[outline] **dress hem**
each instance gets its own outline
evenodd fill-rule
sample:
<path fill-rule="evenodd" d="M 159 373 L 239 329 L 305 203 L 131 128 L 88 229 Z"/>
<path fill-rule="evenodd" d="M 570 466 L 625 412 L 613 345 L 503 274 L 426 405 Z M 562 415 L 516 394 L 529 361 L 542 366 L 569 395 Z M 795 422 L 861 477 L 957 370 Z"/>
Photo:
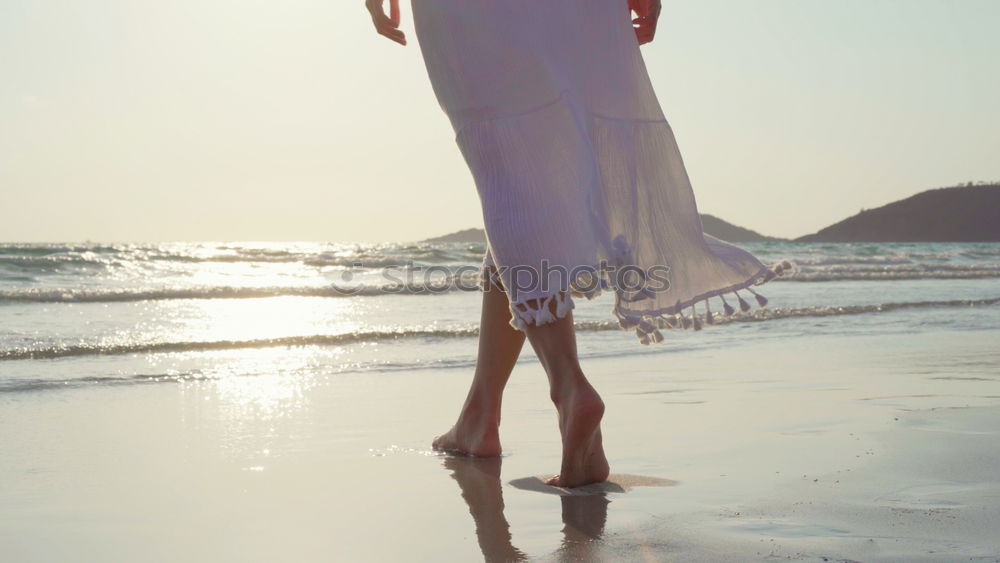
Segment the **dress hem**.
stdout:
<path fill-rule="evenodd" d="M 709 307 L 709 299 L 716 296 L 721 299 L 724 315 L 728 317 L 736 313 L 735 308 L 726 301 L 724 294 L 731 293 L 735 296 L 741 312 L 748 312 L 752 305 L 737 292 L 743 289 L 752 293 L 759 308 L 767 307 L 768 299 L 750 287 L 764 284 L 794 267 L 787 259 L 770 266 L 763 266 L 753 275 L 741 282 L 703 293 L 691 299 L 680 301 L 669 307 L 645 311 L 628 310 L 626 304 L 643 298 L 633 299 L 626 298 L 623 291 L 615 290 L 615 304 L 611 312 L 618 320 L 619 327 L 624 330 L 634 329 L 641 344 L 659 343 L 664 339 L 659 328 L 677 328 L 701 330 L 704 324 L 714 324 L 714 316 Z M 509 307 L 511 315 L 510 326 L 523 332 L 530 325 L 541 326 L 565 317 L 575 306 L 572 297 L 585 297 L 590 300 L 600 296 L 608 286 L 605 269 L 596 268 L 599 284 L 588 290 L 583 290 L 577 280 L 549 295 L 511 301 Z M 487 285 L 494 285 L 499 288 L 503 287 L 501 279 L 495 268 L 490 267 L 483 270 L 481 288 L 485 290 Z M 706 312 L 700 316 L 694 305 L 704 301 Z M 683 313 L 686 308 L 692 309 L 689 317 Z M 554 299 L 555 313 L 549 308 Z M 583 274 L 592 275 L 589 271 Z"/>

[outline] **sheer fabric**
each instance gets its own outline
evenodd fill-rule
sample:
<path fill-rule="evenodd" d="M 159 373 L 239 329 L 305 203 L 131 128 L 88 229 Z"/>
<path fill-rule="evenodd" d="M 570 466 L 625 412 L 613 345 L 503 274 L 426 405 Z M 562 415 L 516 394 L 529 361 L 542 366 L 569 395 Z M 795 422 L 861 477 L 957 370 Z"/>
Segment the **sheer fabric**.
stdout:
<path fill-rule="evenodd" d="M 786 260 L 768 267 L 748 251 L 704 233 L 694 194 L 672 131 L 655 96 L 633 29 L 627 0 L 411 0 L 416 34 L 435 96 L 454 128 L 455 140 L 471 172 L 481 201 L 488 246 L 483 264 L 508 293 L 511 303 L 511 325 L 519 329 L 556 320 L 575 306 L 572 298 L 614 292 L 613 314 L 623 328 L 633 329 L 642 343 L 660 341 L 662 327 L 701 328 L 702 320 L 712 323 L 707 299 L 718 296 L 721 311 L 731 315 L 735 309 L 724 300 L 725 293 L 745 311 L 750 305 L 737 291 L 744 290 L 762 307 L 768 301 L 750 287 L 767 281 L 792 266 Z M 704 318 L 696 310 L 699 303 L 707 309 Z"/>

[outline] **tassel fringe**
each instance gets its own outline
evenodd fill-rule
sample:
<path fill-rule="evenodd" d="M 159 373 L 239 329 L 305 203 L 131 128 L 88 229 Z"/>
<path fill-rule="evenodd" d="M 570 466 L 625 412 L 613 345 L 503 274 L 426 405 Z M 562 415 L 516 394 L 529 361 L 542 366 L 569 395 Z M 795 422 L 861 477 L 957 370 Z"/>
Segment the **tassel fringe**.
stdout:
<path fill-rule="evenodd" d="M 738 300 L 740 307 L 741 311 L 744 312 L 749 311 L 751 307 L 748 302 L 743 299 L 738 293 L 737 291 L 732 292 L 735 294 Z"/>
<path fill-rule="evenodd" d="M 731 316 L 735 311 L 733 307 L 727 303 L 723 295 L 718 296 L 721 298 L 724 306 L 724 312 L 726 316 Z"/>
<path fill-rule="evenodd" d="M 626 296 L 623 291 L 615 290 L 615 306 L 612 313 L 617 317 L 619 327 L 624 330 L 633 329 L 639 342 L 643 344 L 658 343 L 665 339 L 659 329 L 692 328 L 695 332 L 703 329 L 703 322 L 696 309 L 696 303 L 700 301 L 705 303 L 704 324 L 715 325 L 718 313 L 714 314 L 710 308 L 710 297 L 718 297 L 722 304 L 722 314 L 728 317 L 736 314 L 736 309 L 728 303 L 723 293 L 729 292 L 735 297 L 741 313 L 751 310 L 751 304 L 737 292 L 743 290 L 752 294 L 759 307 L 765 307 L 769 300 L 748 285 L 760 285 L 793 270 L 793 266 L 788 260 L 783 260 L 765 269 L 746 286 L 730 291 L 724 291 L 684 305 L 679 301 L 667 312 L 654 314 L 632 313 L 623 309 L 622 304 L 640 302 L 655 296 L 655 292 L 649 287 Z M 612 287 L 604 269 L 591 272 L 582 272 L 571 282 L 567 291 L 562 291 L 540 298 L 511 303 L 511 326 L 522 331 L 531 324 L 538 326 L 563 318 L 575 306 L 572 297 L 583 297 L 590 300 Z M 628 250 L 623 241 L 615 240 L 619 261 L 626 261 Z M 489 278 L 489 283 L 499 283 L 499 276 Z M 684 314 L 684 308 L 690 308 L 690 316 Z M 554 313 L 551 307 L 553 300 L 555 304 Z"/>
<path fill-rule="evenodd" d="M 713 313 L 710 307 L 710 297 L 717 297 L 721 300 L 723 313 L 726 317 L 738 314 L 736 308 L 727 301 L 723 292 L 700 300 L 706 305 L 703 317 L 698 313 L 695 302 L 683 307 L 679 301 L 675 303 L 673 312 L 654 315 L 633 314 L 620 310 L 619 303 L 639 301 L 645 296 L 637 298 L 628 298 L 618 295 L 616 301 L 615 313 L 622 328 L 634 329 L 640 343 L 645 344 L 660 342 L 664 339 L 658 328 L 673 329 L 677 328 L 699 330 L 705 325 L 716 325 L 718 313 Z M 740 313 L 751 311 L 751 303 L 738 292 L 745 290 L 752 294 L 757 305 L 762 308 L 768 304 L 768 299 L 752 288 L 748 286 L 727 292 L 736 299 Z M 763 271 L 762 275 L 753 280 L 753 285 L 760 285 L 792 270 L 792 264 L 784 260 Z M 684 309 L 690 309 L 690 314 L 685 314 Z"/>

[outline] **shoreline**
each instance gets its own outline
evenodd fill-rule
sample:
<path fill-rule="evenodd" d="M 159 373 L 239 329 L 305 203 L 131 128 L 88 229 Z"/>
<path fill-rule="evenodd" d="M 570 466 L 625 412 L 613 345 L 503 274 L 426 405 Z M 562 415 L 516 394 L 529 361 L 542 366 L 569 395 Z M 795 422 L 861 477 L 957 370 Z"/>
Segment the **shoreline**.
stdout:
<path fill-rule="evenodd" d="M 268 375 L 7 396 L 0 400 L 0 442 L 7 453 L 0 462 L 0 542 L 13 560 L 374 560 L 478 560 L 488 550 L 547 561 L 590 556 L 627 560 L 740 561 L 774 559 L 896 561 L 1000 560 L 1000 542 L 992 532 L 1000 521 L 1000 440 L 1000 381 L 995 331 L 941 331 L 870 336 L 814 335 L 663 354 L 585 360 L 584 368 L 608 404 L 603 433 L 613 475 L 672 481 L 670 485 L 629 487 L 626 492 L 563 496 L 516 487 L 516 482 L 558 470 L 558 430 L 540 366 L 533 360 L 517 366 L 507 390 L 501 432 L 505 455 L 483 471 L 429 450 L 431 438 L 449 427 L 465 394 L 469 368 L 377 373 L 326 373 L 317 365 L 311 378 Z"/>

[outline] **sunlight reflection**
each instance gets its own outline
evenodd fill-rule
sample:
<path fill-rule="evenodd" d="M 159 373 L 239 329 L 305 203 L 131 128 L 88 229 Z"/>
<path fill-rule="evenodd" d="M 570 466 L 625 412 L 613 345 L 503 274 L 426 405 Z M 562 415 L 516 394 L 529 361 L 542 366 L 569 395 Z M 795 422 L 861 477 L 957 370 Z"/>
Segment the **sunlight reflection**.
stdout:
<path fill-rule="evenodd" d="M 315 386 L 320 375 L 316 373 L 314 361 L 308 351 L 283 348 L 267 348 L 269 349 L 243 350 L 232 353 L 230 359 L 218 368 L 217 378 L 211 382 L 212 388 L 216 393 L 224 418 L 235 421 L 243 419 L 272 420 L 286 416 L 307 405 L 307 391 Z"/>
<path fill-rule="evenodd" d="M 306 391 L 310 388 L 309 379 L 296 375 L 274 374 L 244 377 L 237 376 L 218 379 L 214 383 L 219 395 L 221 413 L 225 419 L 236 421 L 247 419 L 262 420 L 272 420 L 288 416 L 294 411 L 303 408 L 307 403 Z"/>
<path fill-rule="evenodd" d="M 196 300 L 157 304 L 158 310 L 127 330 L 113 336 L 117 340 L 135 338 L 138 333 L 144 338 L 155 341 L 206 342 L 225 342 L 354 333 L 365 328 L 363 308 L 354 300 L 286 296 L 258 299 L 236 299 Z"/>
<path fill-rule="evenodd" d="M 325 375 L 317 367 L 317 362 L 308 349 L 282 348 L 234 351 L 208 375 L 214 378 L 183 381 L 181 387 L 184 398 L 184 421 L 198 428 L 198 435 L 221 448 L 221 453 L 254 471 L 265 471 L 269 460 L 293 447 L 292 437 L 304 435 L 303 427 L 310 426 L 310 390 L 318 386 Z"/>
<path fill-rule="evenodd" d="M 214 300 L 201 304 L 204 326 L 204 337 L 211 340 L 235 340 L 335 333 L 351 333 L 361 329 L 359 305 L 348 299 L 337 299 L 330 303 L 324 302 L 322 308 L 317 307 L 317 298 L 283 297 L 265 299 L 254 299 L 252 303 L 233 303 L 222 300 Z"/>

